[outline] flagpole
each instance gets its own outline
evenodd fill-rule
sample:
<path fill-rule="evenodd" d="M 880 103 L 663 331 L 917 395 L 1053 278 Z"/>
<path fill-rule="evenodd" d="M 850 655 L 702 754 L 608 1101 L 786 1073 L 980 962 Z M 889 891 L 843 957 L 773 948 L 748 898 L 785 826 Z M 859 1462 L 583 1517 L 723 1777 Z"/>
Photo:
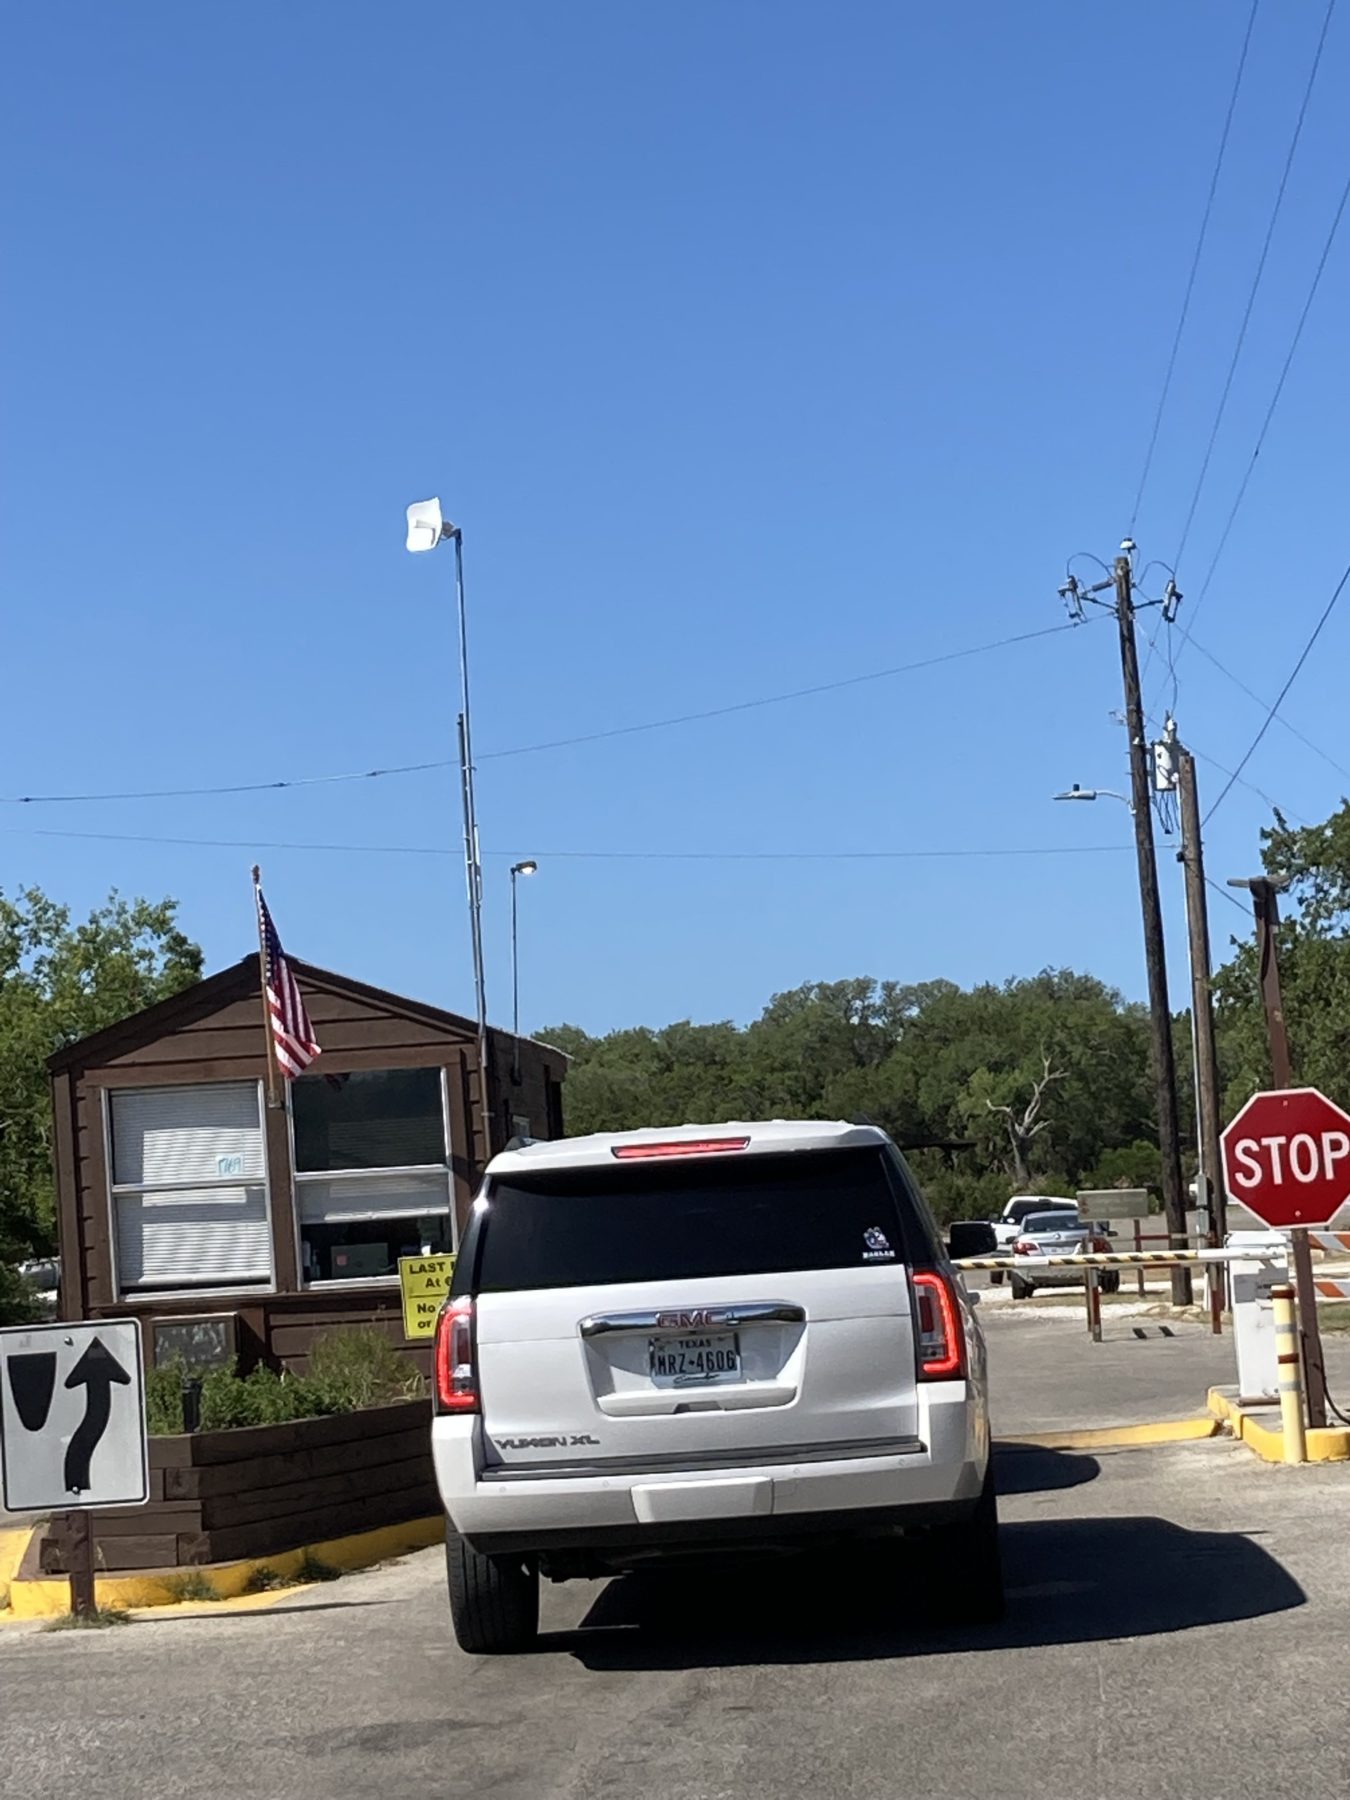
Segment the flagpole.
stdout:
<path fill-rule="evenodd" d="M 275 1041 L 268 992 L 268 973 L 265 936 L 263 928 L 260 868 L 256 863 L 251 869 L 259 947 L 260 993 L 267 1058 L 267 1101 L 270 1108 L 275 1109 L 280 1106 Z"/>

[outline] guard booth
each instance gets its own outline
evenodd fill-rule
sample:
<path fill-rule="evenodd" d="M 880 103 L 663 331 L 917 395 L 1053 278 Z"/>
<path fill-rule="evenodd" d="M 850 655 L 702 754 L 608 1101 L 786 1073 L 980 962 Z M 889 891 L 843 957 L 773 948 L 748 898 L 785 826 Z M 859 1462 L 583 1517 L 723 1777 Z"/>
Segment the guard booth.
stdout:
<path fill-rule="evenodd" d="M 140 1316 L 149 1359 L 302 1368 L 315 1335 L 344 1325 L 373 1324 L 404 1345 L 397 1258 L 455 1250 L 485 1160 L 513 1135 L 561 1136 L 564 1054 L 493 1029 L 483 1071 L 473 1021 L 291 959 L 323 1053 L 304 1076 L 285 1085 L 283 1105 L 270 1106 L 257 954 L 50 1058 L 63 1318 Z"/>

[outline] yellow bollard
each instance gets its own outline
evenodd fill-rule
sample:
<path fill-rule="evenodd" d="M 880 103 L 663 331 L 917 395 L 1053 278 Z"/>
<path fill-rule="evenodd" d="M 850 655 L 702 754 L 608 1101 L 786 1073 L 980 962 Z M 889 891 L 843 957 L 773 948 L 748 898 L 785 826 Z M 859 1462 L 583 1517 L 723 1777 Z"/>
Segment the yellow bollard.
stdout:
<path fill-rule="evenodd" d="M 1282 1284 L 1271 1288 L 1276 1340 L 1278 1383 L 1284 1457 L 1285 1464 L 1300 1464 L 1306 1461 L 1300 1357 L 1295 1306 L 1295 1290 L 1290 1284 Z"/>

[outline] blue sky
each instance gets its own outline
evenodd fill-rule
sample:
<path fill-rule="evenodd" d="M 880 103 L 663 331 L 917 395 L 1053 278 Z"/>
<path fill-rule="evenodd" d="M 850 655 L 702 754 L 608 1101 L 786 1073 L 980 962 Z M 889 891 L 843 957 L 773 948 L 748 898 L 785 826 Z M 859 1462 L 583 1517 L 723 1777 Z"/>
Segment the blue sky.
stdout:
<path fill-rule="evenodd" d="M 1053 805 L 1061 786 L 1126 784 L 1113 631 L 1105 624 L 785 704 L 541 754 L 487 754 L 771 695 L 1056 625 L 1067 554 L 1111 554 L 1127 524 L 1248 10 L 1242 0 L 920 5 L 738 0 L 685 4 L 96 6 L 55 1 L 11 16 L 3 74 L 5 290 L 0 795 L 200 786 L 345 772 L 453 755 L 452 559 L 404 554 L 403 506 L 434 491 L 465 528 L 492 1012 L 507 1013 L 507 869 L 512 853 L 542 861 L 521 902 L 524 1024 L 752 1017 L 775 989 L 856 973 L 969 982 L 1070 963 L 1142 994 L 1140 932 L 1124 808 Z M 0 807 L 0 888 L 36 883 L 85 910 L 107 890 L 174 896 L 213 967 L 249 949 L 252 846 L 289 948 L 312 960 L 462 1009 L 472 1003 L 455 785 L 444 771 L 235 797 Z M 1336 245 L 1248 497 L 1194 633 L 1258 694 L 1272 700 L 1345 563 L 1348 227 Z M 1144 557 L 1174 558 L 1320 28 L 1322 0 L 1263 5 L 1137 536 Z M 1236 381 L 1179 578 L 1198 594 L 1347 174 L 1350 17 L 1335 18 Z M 1178 660 L 1180 725 L 1201 754 L 1233 767 L 1263 715 L 1197 651 Z M 1346 785 L 1336 768 L 1275 723 L 1245 773 L 1298 819 L 1325 817 Z M 1330 623 L 1284 709 L 1299 729 L 1348 766 L 1342 697 L 1350 603 Z M 1254 870 L 1265 801 L 1237 786 L 1207 833 L 1216 878 Z M 1067 855 L 761 862 L 747 853 L 1030 849 Z M 1179 874 L 1161 845 L 1177 1005 L 1184 1000 Z M 445 856 L 283 851 L 275 841 L 442 847 Z M 737 852 L 738 861 L 604 859 L 596 852 Z M 239 849 L 39 834 L 238 840 Z M 1160 656 L 1147 679 L 1150 705 L 1170 691 Z M 1216 936 L 1243 920 L 1216 898 Z"/>

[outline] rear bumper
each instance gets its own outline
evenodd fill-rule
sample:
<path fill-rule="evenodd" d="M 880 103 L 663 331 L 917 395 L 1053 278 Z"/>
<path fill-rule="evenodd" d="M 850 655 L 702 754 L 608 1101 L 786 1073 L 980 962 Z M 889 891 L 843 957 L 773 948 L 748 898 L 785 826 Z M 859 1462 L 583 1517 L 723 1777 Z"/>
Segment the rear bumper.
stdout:
<path fill-rule="evenodd" d="M 432 1423 L 432 1445 L 438 1483 L 450 1524 L 477 1549 L 489 1552 L 663 1547 L 685 1544 L 788 1542 L 800 1536 L 942 1522 L 968 1513 L 980 1493 L 989 1454 L 987 1419 L 970 1386 L 951 1382 L 924 1410 L 921 1441 L 908 1440 L 892 1452 L 757 1463 L 749 1457 L 743 1465 L 598 1472 L 530 1474 L 515 1467 L 504 1480 L 481 1466 L 481 1428 L 474 1418 L 437 1417 Z"/>
<path fill-rule="evenodd" d="M 484 1554 L 529 1554 L 547 1558 L 588 1558 L 599 1564 L 622 1565 L 670 1555 L 710 1555 L 754 1548 L 784 1549 L 820 1545 L 830 1540 L 894 1534 L 896 1530 L 959 1522 L 974 1515 L 977 1496 L 908 1506 L 899 1514 L 895 1508 L 850 1508 L 817 1513 L 777 1514 L 745 1519 L 718 1517 L 650 1525 L 590 1526 L 541 1531 L 478 1531 L 462 1534 L 474 1549 Z"/>
<path fill-rule="evenodd" d="M 1021 1260 L 1012 1270 L 1012 1275 L 1028 1282 L 1037 1287 L 1082 1287 L 1087 1277 L 1082 1269 L 1064 1268 L 1038 1262 L 1029 1257 Z"/>

